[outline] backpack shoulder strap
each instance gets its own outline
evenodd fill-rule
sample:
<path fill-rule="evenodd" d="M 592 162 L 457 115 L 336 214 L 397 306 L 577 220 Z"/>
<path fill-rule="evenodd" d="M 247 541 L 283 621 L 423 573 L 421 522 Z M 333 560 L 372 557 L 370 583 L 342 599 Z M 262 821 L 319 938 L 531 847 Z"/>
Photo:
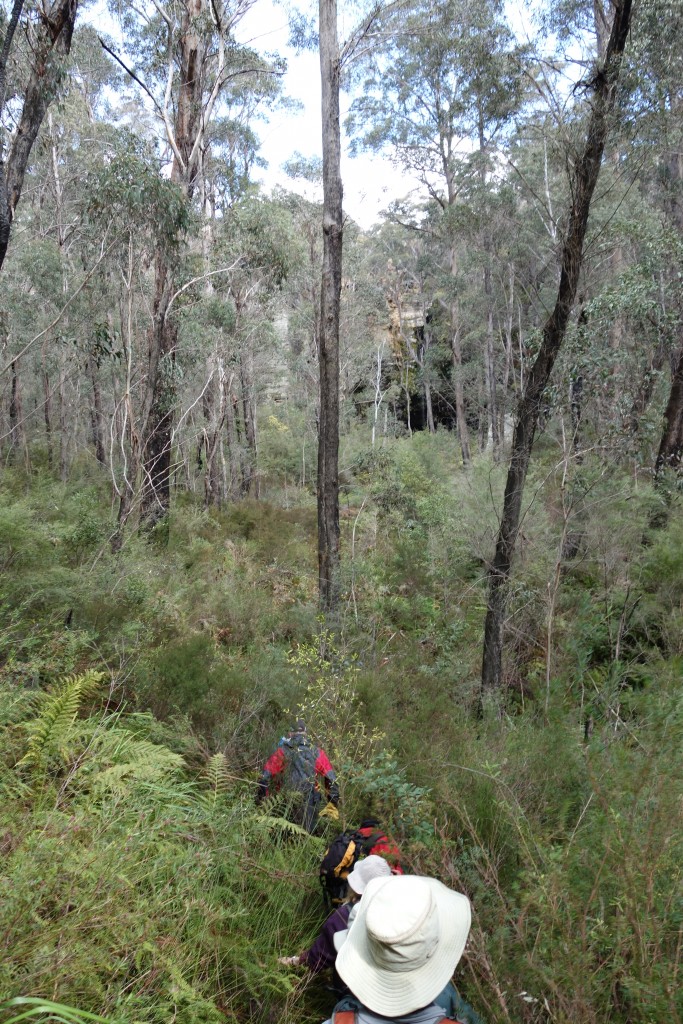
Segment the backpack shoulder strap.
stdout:
<path fill-rule="evenodd" d="M 356 841 L 350 837 L 343 855 L 338 864 L 334 866 L 333 871 L 335 877 L 345 877 L 344 871 L 347 875 L 353 867 L 356 859 Z M 348 1022 L 348 1024 L 353 1024 L 353 1022 Z M 342 1023 L 347 1024 L 347 1022 Z"/>

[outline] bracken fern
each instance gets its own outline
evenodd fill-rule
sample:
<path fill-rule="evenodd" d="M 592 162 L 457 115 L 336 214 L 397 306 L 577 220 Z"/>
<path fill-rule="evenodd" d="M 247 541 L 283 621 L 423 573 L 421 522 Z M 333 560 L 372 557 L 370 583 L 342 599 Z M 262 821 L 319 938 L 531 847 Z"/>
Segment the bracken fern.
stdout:
<path fill-rule="evenodd" d="M 85 700 L 93 696 L 98 692 L 104 674 L 93 670 L 89 670 L 79 675 L 66 677 L 57 687 L 54 692 L 45 695 L 41 712 L 37 718 L 26 723 L 25 727 L 29 737 L 26 752 L 18 762 L 17 767 L 33 768 L 39 771 L 44 768 L 48 760 L 56 755 L 63 763 L 69 759 L 68 741 L 73 737 L 71 728 Z"/>
<path fill-rule="evenodd" d="M 217 752 L 209 758 L 202 775 L 212 793 L 214 802 L 221 796 L 226 794 L 230 787 L 231 780 L 226 755 L 222 752 Z"/>

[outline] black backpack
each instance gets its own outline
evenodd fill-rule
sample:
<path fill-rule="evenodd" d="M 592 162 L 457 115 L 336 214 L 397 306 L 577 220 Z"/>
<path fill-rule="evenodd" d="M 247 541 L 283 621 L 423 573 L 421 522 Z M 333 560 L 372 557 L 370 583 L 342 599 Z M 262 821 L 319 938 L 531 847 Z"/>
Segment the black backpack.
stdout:
<path fill-rule="evenodd" d="M 367 855 L 384 834 L 380 831 L 365 837 L 357 831 L 350 833 L 343 833 L 335 838 L 325 852 L 320 867 L 319 875 L 325 903 L 335 908 L 345 901 L 347 891 L 347 879 L 359 859 Z"/>

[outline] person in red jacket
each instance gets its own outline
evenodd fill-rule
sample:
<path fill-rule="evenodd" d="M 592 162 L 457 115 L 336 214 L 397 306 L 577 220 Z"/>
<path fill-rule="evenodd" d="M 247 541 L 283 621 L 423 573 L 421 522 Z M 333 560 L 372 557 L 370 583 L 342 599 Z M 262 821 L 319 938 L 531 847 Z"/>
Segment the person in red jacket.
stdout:
<path fill-rule="evenodd" d="M 324 796 L 335 810 L 340 800 L 335 771 L 324 750 L 312 743 L 308 736 L 305 723 L 300 718 L 288 735 L 281 740 L 277 748 L 266 761 L 259 780 L 256 798 L 258 802 L 275 793 L 283 792 L 293 797 L 289 818 L 312 833 L 316 826 Z"/>
<path fill-rule="evenodd" d="M 356 834 L 362 838 L 362 848 L 363 854 L 376 854 L 381 856 L 389 863 L 392 874 L 403 874 L 400 851 L 396 844 L 391 840 L 387 836 L 382 830 L 378 818 L 365 818 L 359 825 Z"/>

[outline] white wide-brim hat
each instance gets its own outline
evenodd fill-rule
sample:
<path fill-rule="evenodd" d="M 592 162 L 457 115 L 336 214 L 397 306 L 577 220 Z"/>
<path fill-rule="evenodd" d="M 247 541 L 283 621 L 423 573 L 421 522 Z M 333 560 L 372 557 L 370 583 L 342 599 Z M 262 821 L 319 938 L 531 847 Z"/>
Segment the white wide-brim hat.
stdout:
<path fill-rule="evenodd" d="M 347 885 L 358 895 L 362 895 L 370 881 L 374 878 L 390 876 L 391 872 L 390 866 L 384 858 L 376 854 L 372 854 L 358 861 L 353 869 L 347 877 Z"/>
<path fill-rule="evenodd" d="M 449 889 L 439 881 L 426 877 L 405 875 L 376 878 L 368 883 L 355 919 L 337 956 L 336 969 L 341 978 L 368 1009 L 377 1014 L 389 1017 L 403 1016 L 427 1005 L 445 988 L 463 952 L 471 924 L 470 902 L 466 896 Z"/>

